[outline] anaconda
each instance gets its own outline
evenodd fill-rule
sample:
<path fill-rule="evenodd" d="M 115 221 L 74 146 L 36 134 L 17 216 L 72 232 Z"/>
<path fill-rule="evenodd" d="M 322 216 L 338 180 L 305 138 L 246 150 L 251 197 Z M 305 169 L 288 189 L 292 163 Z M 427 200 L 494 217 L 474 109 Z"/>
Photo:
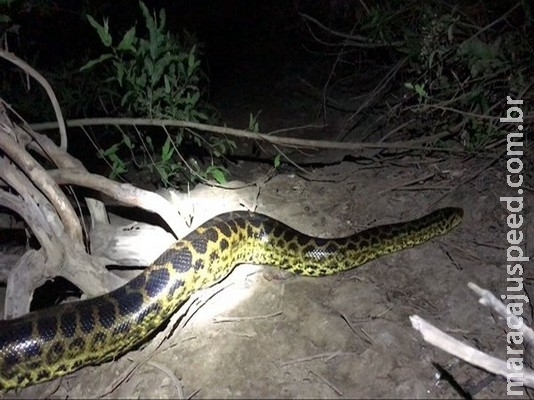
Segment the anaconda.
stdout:
<path fill-rule="evenodd" d="M 462 221 L 463 211 L 458 208 L 442 208 L 416 220 L 371 228 L 344 238 L 330 239 L 307 236 L 274 219 L 260 214 L 239 211 L 223 214 L 208 221 L 170 247 L 145 270 L 123 286 L 104 295 L 81 301 L 63 304 L 31 313 L 16 319 L 0 321 L 0 391 L 19 388 L 65 375 L 86 365 L 97 364 L 111 360 L 137 345 L 156 329 L 188 299 L 193 292 L 221 280 L 239 263 L 272 265 L 304 276 L 324 276 L 354 268 L 378 257 L 423 243 L 434 237 L 447 233 Z"/>

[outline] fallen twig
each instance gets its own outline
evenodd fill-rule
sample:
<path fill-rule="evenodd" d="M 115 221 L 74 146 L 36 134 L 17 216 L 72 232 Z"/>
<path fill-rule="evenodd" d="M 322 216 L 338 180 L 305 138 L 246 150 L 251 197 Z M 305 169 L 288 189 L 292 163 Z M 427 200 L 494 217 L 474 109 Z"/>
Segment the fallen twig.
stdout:
<path fill-rule="evenodd" d="M 502 376 L 514 382 L 521 382 L 525 386 L 534 388 L 534 371 L 526 368 L 522 368 L 521 375 L 516 375 L 510 374 L 510 370 L 507 366 L 507 362 L 487 354 L 463 343 L 442 331 L 415 314 L 409 317 L 413 327 L 422 334 L 424 340 L 450 354 L 491 373 Z M 494 295 L 487 291 L 470 282 L 468 286 L 481 296 L 480 302 L 490 307 L 501 315 L 509 318 L 513 316 L 508 314 L 504 305 Z M 533 343 L 534 333 L 531 329 L 524 324 L 520 330 L 523 334 L 526 342 Z"/>
<path fill-rule="evenodd" d="M 139 118 L 91 118 L 87 119 L 77 119 L 65 121 L 68 127 L 96 126 L 101 125 L 128 125 L 133 126 L 138 125 L 168 127 L 172 126 L 177 127 L 196 129 L 208 132 L 234 136 L 256 140 L 260 140 L 274 144 L 282 145 L 290 147 L 309 148 L 336 149 L 351 150 L 374 149 L 397 149 L 428 150 L 427 143 L 432 143 L 456 133 L 448 130 L 429 136 L 412 140 L 382 143 L 344 142 L 317 140 L 301 139 L 288 137 L 274 136 L 268 133 L 264 134 L 238 129 L 210 125 L 186 121 Z M 57 129 L 58 126 L 56 122 L 48 122 L 30 125 L 32 129 L 37 130 Z M 439 148 L 435 148 L 436 151 L 455 152 L 453 149 Z"/>

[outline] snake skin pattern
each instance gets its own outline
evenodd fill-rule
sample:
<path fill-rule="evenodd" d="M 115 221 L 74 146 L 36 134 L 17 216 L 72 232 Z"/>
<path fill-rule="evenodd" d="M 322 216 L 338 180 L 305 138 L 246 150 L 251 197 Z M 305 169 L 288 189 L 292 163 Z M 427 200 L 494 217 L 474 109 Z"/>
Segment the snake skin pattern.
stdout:
<path fill-rule="evenodd" d="M 208 221 L 168 249 L 142 273 L 118 289 L 101 296 L 72 303 L 67 303 L 30 313 L 17 319 L 0 321 L 0 388 L 3 392 L 59 377 L 87 365 L 109 361 L 138 345 L 174 313 L 196 290 L 210 285 L 224 278 L 237 264 L 246 263 L 272 265 L 306 276 L 323 276 L 354 268 L 378 257 L 423 243 L 434 237 L 445 234 L 461 222 L 464 211 L 458 208 L 442 208 L 416 220 L 371 228 L 348 237 L 336 239 L 324 239 L 307 236 L 267 216 L 246 212 L 235 212 L 223 214 Z"/>

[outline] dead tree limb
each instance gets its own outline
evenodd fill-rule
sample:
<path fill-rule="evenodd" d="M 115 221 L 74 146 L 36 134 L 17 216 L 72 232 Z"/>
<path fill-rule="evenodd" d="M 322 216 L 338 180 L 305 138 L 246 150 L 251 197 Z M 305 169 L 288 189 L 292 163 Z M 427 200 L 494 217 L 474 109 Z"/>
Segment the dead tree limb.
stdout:
<path fill-rule="evenodd" d="M 13 123 L 0 101 L 0 197 L 0 204 L 22 217 L 40 245 L 40 249 L 27 248 L 25 253 L 4 275 L 7 285 L 4 315 L 9 318 L 28 313 L 34 290 L 48 280 L 58 276 L 66 278 L 80 288 L 87 298 L 110 291 L 125 283 L 125 279 L 107 270 L 105 266 L 110 264 L 144 266 L 152 261 L 179 236 L 184 235 L 188 228 L 167 200 L 157 194 L 136 188 L 131 185 L 120 184 L 99 176 L 88 173 L 80 162 L 63 151 L 45 136 Z M 91 230 L 84 237 L 79 219 L 61 187 L 67 185 L 82 186 L 107 195 L 126 205 L 139 207 L 158 214 L 174 232 L 175 236 L 161 228 L 137 223 L 134 230 L 130 226 L 111 227 L 104 205 L 97 199 L 85 199 L 91 211 Z M 45 169 L 30 153 L 35 152 L 47 159 L 58 168 L 50 170 Z M 146 240 L 147 231 L 155 241 Z M 147 242 L 151 245 L 147 247 L 140 244 Z"/>
<path fill-rule="evenodd" d="M 341 142 L 333 141 L 302 139 L 287 137 L 275 136 L 268 133 L 264 134 L 237 129 L 210 125 L 186 121 L 156 119 L 134 118 L 92 118 L 88 119 L 77 119 L 65 121 L 68 127 L 96 126 L 101 125 L 115 125 L 173 127 L 178 127 L 196 129 L 203 131 L 268 142 L 268 143 L 290 147 L 302 148 L 356 150 L 371 149 L 399 149 L 428 150 L 428 145 L 449 136 L 453 136 L 457 133 L 446 130 L 439 133 L 429 136 L 411 140 L 385 143 Z M 51 129 L 57 129 L 57 123 L 53 122 L 48 122 L 44 123 L 31 124 L 31 128 L 37 131 Z M 450 149 L 441 149 L 435 148 L 436 151 L 454 152 L 456 150 Z"/>
<path fill-rule="evenodd" d="M 521 370 L 521 377 L 509 373 L 516 372 L 509 369 L 506 361 L 493 357 L 462 342 L 445 333 L 417 315 L 412 315 L 410 319 L 413 328 L 419 331 L 422 335 L 425 341 L 458 358 L 475 366 L 483 369 L 491 373 L 502 376 L 516 382 L 520 382 L 525 386 L 534 388 L 534 371 L 525 367 Z M 506 306 L 487 290 L 483 289 L 470 282 L 468 286 L 480 296 L 480 303 L 489 307 L 505 318 L 515 318 L 517 326 L 521 325 L 520 330 L 524 336 L 524 342 L 534 344 L 534 331 L 523 323 L 519 324 L 516 316 L 507 313 Z"/>
<path fill-rule="evenodd" d="M 0 57 L 12 63 L 34 78 L 39 83 L 40 83 L 46 92 L 50 100 L 56 115 L 58 125 L 60 133 L 61 142 L 59 148 L 66 152 L 67 147 L 67 140 L 66 129 L 64 120 L 59 103 L 52 88 L 46 79 L 37 71 L 23 60 L 15 56 L 13 53 L 0 49 Z"/>

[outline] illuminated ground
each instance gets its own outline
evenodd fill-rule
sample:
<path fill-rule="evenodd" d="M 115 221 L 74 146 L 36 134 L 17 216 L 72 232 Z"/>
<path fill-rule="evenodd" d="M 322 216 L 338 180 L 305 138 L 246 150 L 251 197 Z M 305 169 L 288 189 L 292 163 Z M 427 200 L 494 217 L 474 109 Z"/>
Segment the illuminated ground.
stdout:
<path fill-rule="evenodd" d="M 86 368 L 62 380 L 56 392 L 58 381 L 21 391 L 22 398 L 54 392 L 53 398 L 102 396 L 109 387 L 109 397 L 196 398 L 223 397 L 343 398 L 366 397 L 442 398 L 461 397 L 451 384 L 438 379 L 434 362 L 446 369 L 464 389 L 481 398 L 504 397 L 507 384 L 428 346 L 410 326 L 408 315 L 418 314 L 456 337 L 493 355 L 504 357 L 506 349 L 502 322 L 495 323 L 494 318 L 465 286 L 469 280 L 500 294 L 506 283 L 502 247 L 505 213 L 494 194 L 503 190 L 503 172 L 495 169 L 484 171 L 478 177 L 439 200 L 444 190 L 391 190 L 433 170 L 434 166 L 424 165 L 419 170 L 396 167 L 369 169 L 350 163 L 343 163 L 314 171 L 316 180 L 306 180 L 293 174 L 278 175 L 261 185 L 261 194 L 257 199 L 258 211 L 274 216 L 307 233 L 326 237 L 344 235 L 371 225 L 413 218 L 444 205 L 462 206 L 467 212 L 462 226 L 442 239 L 377 260 L 350 272 L 327 278 L 281 278 L 270 268 L 239 267 L 222 286 L 229 286 L 207 301 L 185 325 L 176 329 L 170 340 L 164 341 L 162 347 L 171 348 L 154 355 L 151 346 L 103 366 Z M 476 169 L 476 163 L 453 160 L 437 164 L 457 179 L 438 179 L 432 183 L 416 185 L 419 189 L 430 186 L 450 187 Z M 202 188 L 192 193 L 198 193 L 197 211 L 212 210 L 217 204 L 227 207 L 221 199 L 225 191 Z M 228 197 L 246 204 L 255 198 L 257 187 L 226 191 Z M 247 173 L 260 175 L 266 168 L 243 165 Z M 125 381 L 116 379 L 133 365 L 138 366 Z M 183 385 L 183 394 L 178 392 L 176 385 Z"/>

